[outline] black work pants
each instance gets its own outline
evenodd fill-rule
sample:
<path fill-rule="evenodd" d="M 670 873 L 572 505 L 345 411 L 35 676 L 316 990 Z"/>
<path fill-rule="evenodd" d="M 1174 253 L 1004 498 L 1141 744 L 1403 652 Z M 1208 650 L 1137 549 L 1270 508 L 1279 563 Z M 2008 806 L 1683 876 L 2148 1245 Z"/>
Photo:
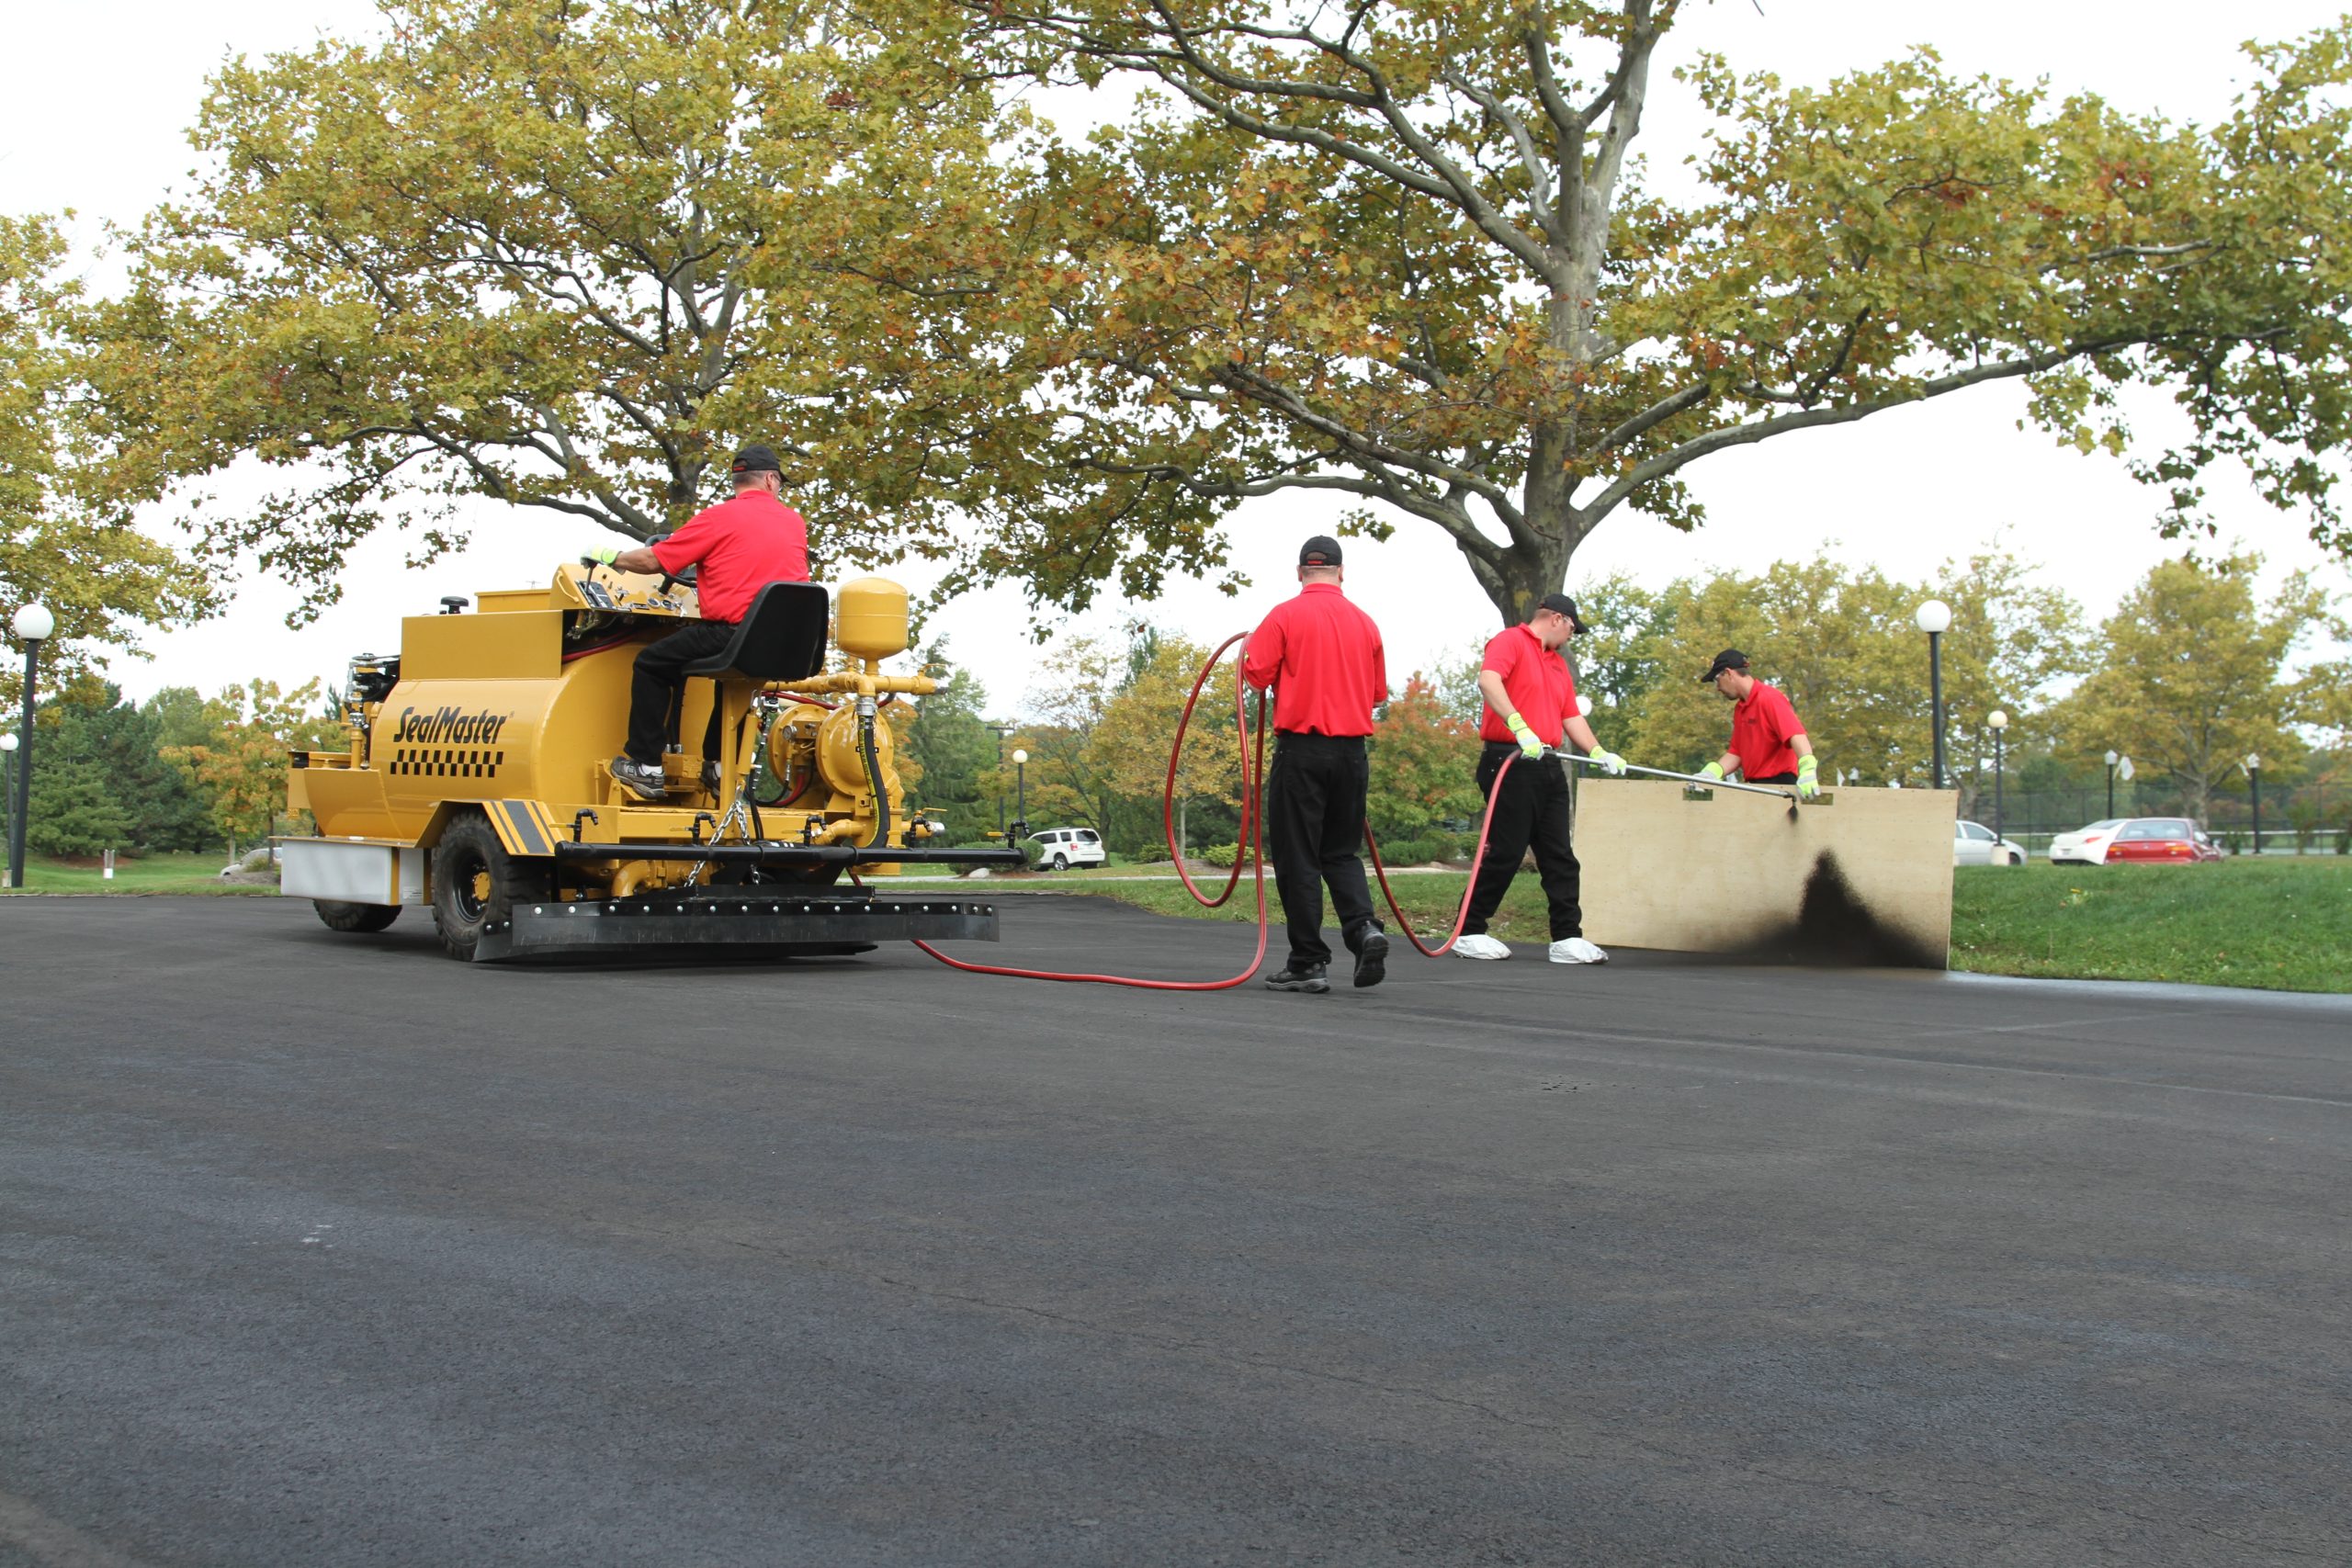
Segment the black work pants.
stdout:
<path fill-rule="evenodd" d="M 1465 934 L 1482 934 L 1506 894 L 1526 852 L 1532 846 L 1548 908 L 1552 941 L 1581 936 L 1580 869 L 1571 846 L 1569 794 L 1564 766 L 1551 760 L 1514 761 L 1498 793 L 1495 782 L 1504 759 L 1518 754 L 1516 744 L 1488 742 L 1484 748 L 1475 774 L 1481 792 L 1488 797 L 1489 827 L 1485 855 L 1476 869 L 1475 889 L 1464 930 Z"/>
<path fill-rule="evenodd" d="M 725 649 L 737 629 L 732 624 L 695 621 L 642 649 L 635 659 L 626 753 L 633 761 L 660 766 L 663 750 L 677 736 L 687 667 Z M 719 705 L 715 700 L 704 744 L 704 758 L 715 758 L 718 749 Z"/>
<path fill-rule="evenodd" d="M 1364 932 L 1378 929 L 1358 847 L 1363 840 L 1368 761 L 1363 738 L 1281 731 L 1266 787 L 1266 819 L 1290 947 L 1290 968 L 1328 964 L 1333 955 L 1323 937 L 1323 886 L 1328 882 L 1345 944 L 1351 952 L 1360 951 Z"/>

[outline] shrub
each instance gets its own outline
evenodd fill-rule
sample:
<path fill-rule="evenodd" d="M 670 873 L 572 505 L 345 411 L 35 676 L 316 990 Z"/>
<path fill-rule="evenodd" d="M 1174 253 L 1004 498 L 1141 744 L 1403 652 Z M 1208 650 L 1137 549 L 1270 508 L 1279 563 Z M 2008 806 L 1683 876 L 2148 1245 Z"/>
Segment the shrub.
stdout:
<path fill-rule="evenodd" d="M 1198 851 L 1199 858 L 1218 868 L 1229 868 L 1235 863 L 1240 853 L 1239 846 L 1236 843 L 1203 847 Z"/>
<path fill-rule="evenodd" d="M 1384 864 L 1403 866 L 1464 858 L 1475 845 L 1457 836 L 1438 835 L 1399 840 L 1381 846 L 1381 857 Z"/>

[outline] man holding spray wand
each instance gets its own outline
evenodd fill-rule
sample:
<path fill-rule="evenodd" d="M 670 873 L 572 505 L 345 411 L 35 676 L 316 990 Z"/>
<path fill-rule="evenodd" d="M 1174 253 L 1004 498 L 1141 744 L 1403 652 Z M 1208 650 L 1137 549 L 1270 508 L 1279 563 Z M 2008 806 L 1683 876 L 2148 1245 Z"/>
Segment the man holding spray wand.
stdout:
<path fill-rule="evenodd" d="M 1573 675 L 1559 649 L 1584 628 L 1572 598 L 1555 592 L 1544 597 L 1529 623 L 1507 629 L 1487 644 L 1477 683 L 1486 705 L 1477 781 L 1489 804 L 1487 851 L 1477 868 L 1464 931 L 1452 951 L 1464 958 L 1498 961 L 1512 956 L 1508 944 L 1484 933 L 1531 844 L 1547 900 L 1551 932 L 1550 961 L 1564 964 L 1606 964 L 1608 953 L 1582 937 L 1578 863 L 1573 853 L 1568 788 L 1564 768 L 1544 760 L 1544 752 L 1568 739 L 1612 776 L 1624 773 L 1624 759 L 1602 749 L 1577 709 Z"/>

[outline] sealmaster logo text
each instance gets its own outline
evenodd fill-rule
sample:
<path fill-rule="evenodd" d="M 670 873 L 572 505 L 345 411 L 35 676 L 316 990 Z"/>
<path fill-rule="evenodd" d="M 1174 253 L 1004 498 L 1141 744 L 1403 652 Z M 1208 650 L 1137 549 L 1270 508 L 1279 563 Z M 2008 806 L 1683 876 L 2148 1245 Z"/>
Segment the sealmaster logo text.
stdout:
<path fill-rule="evenodd" d="M 457 706 L 446 706 L 435 711 L 420 714 L 414 707 L 402 709 L 394 738 L 396 742 L 483 744 L 493 742 L 511 715 L 502 714 L 469 714 Z"/>

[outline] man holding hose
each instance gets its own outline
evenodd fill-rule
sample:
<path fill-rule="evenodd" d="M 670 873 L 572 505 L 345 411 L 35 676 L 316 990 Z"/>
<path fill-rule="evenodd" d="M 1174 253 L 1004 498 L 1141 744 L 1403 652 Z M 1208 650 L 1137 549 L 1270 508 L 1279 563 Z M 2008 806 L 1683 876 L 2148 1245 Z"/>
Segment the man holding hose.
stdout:
<path fill-rule="evenodd" d="M 1544 750 L 1571 741 L 1612 776 L 1624 773 L 1624 760 L 1602 749 L 1577 708 L 1573 675 L 1559 649 L 1585 628 L 1571 597 L 1555 593 L 1545 596 L 1528 624 L 1508 628 L 1487 644 L 1477 683 L 1486 705 L 1476 779 L 1488 802 L 1487 847 L 1478 867 L 1465 921 L 1453 951 L 1465 959 L 1500 960 L 1511 957 L 1510 946 L 1484 932 L 1532 844 L 1549 909 L 1551 963 L 1606 964 L 1608 953 L 1581 936 L 1580 871 L 1571 845 L 1569 796 L 1565 767 L 1543 759 Z M 1506 758 L 1512 763 L 1497 788 Z"/>
<path fill-rule="evenodd" d="M 1758 681 L 1749 672 L 1747 657 L 1738 649 L 1720 651 L 1701 681 L 1714 685 L 1724 697 L 1734 704 L 1732 741 L 1722 756 L 1701 770 L 1700 777 L 1719 781 L 1736 771 L 1751 784 L 1793 784 L 1801 796 L 1810 798 L 1818 793 L 1817 763 L 1811 741 L 1788 698 L 1775 688 Z"/>
<path fill-rule="evenodd" d="M 1328 993 L 1331 951 L 1322 935 L 1323 886 L 1328 881 L 1345 944 L 1355 956 L 1353 987 L 1373 987 L 1383 980 L 1388 942 L 1374 910 L 1358 847 L 1363 840 L 1368 770 L 1365 739 L 1374 731 L 1373 709 L 1387 697 L 1383 643 L 1374 622 L 1343 595 L 1340 546 L 1330 536 L 1317 536 L 1302 546 L 1297 571 L 1301 592 L 1275 608 L 1248 640 L 1241 675 L 1251 688 L 1277 687 L 1273 719 L 1275 750 L 1265 788 L 1265 814 L 1291 950 L 1286 965 L 1265 981 L 1272 989 Z"/>

